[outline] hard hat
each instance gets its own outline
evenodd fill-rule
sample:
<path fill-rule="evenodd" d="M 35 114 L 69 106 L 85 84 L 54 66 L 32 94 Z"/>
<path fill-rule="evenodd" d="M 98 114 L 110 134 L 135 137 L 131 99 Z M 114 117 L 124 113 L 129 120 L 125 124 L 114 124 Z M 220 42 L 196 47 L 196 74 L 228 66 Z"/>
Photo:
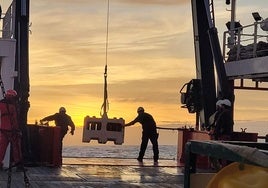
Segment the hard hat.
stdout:
<path fill-rule="evenodd" d="M 12 98 L 17 96 L 17 92 L 15 90 L 9 89 L 11 90 L 7 90 L 5 94 L 5 97 L 8 98 Z"/>
<path fill-rule="evenodd" d="M 219 106 L 223 104 L 223 100 L 219 100 L 216 102 L 216 106 Z"/>
<path fill-rule="evenodd" d="M 64 107 L 60 107 L 59 110 L 59 112 L 66 112 L 66 109 Z"/>
<path fill-rule="evenodd" d="M 226 99 L 224 99 L 223 101 L 222 99 L 222 104 L 226 105 L 227 106 L 231 107 L 231 103 L 230 100 Z"/>
<path fill-rule="evenodd" d="M 138 107 L 137 112 L 144 112 L 144 108 L 142 107 Z"/>

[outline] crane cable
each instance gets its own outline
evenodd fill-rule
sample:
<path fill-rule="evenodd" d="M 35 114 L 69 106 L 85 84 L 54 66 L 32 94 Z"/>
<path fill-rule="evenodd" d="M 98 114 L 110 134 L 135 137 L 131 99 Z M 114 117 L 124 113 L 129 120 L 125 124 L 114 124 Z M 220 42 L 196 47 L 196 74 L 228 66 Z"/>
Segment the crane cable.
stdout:
<path fill-rule="evenodd" d="M 107 117 L 107 115 L 109 108 L 108 98 L 107 83 L 107 71 L 108 55 L 108 49 L 109 33 L 109 24 L 110 8 L 110 4 L 109 0 L 107 0 L 107 12 L 106 33 L 106 47 L 105 58 L 105 62 L 104 79 L 104 100 L 101 108 L 101 112 L 100 113 L 102 117 Z"/>

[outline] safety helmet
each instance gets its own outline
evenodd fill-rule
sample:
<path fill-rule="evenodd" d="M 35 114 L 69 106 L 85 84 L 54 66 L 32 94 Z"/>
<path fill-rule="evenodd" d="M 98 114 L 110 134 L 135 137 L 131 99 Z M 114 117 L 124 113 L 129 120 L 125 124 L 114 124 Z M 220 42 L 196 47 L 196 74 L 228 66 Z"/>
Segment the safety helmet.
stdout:
<path fill-rule="evenodd" d="M 60 107 L 59 110 L 59 112 L 64 112 L 65 114 L 66 110 L 64 107 Z"/>
<path fill-rule="evenodd" d="M 222 99 L 222 104 L 227 106 L 230 107 L 231 107 L 231 103 L 230 100 L 226 99 L 224 99 L 223 101 Z"/>
<path fill-rule="evenodd" d="M 144 108 L 142 107 L 138 107 L 137 112 L 144 112 Z"/>
<path fill-rule="evenodd" d="M 216 106 L 221 106 L 223 104 L 223 100 L 219 100 L 216 102 Z"/>
<path fill-rule="evenodd" d="M 15 98 L 17 96 L 17 92 L 14 90 L 10 89 L 6 91 L 5 96 L 7 98 Z"/>

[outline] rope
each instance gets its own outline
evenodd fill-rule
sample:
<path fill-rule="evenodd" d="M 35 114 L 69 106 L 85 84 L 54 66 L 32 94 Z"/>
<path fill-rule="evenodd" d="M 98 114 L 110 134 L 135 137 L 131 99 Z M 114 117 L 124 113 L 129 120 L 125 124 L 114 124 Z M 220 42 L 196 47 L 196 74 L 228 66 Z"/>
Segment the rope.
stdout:
<path fill-rule="evenodd" d="M 101 113 L 100 113 L 102 117 L 107 117 L 107 115 L 109 108 L 108 98 L 107 81 L 107 72 L 108 56 L 108 50 L 109 34 L 109 22 L 110 8 L 110 4 L 109 0 L 107 2 L 107 14 L 106 31 L 106 45 L 105 60 L 105 64 L 104 81 L 104 99 L 101 109 Z"/>
<path fill-rule="evenodd" d="M 106 31 L 106 63 L 105 61 L 107 67 L 108 57 L 108 47 L 109 33 L 109 23 L 110 9 L 110 5 L 109 0 L 108 0 L 107 4 L 108 2 L 107 9 L 107 16 Z"/>
<path fill-rule="evenodd" d="M 174 131 L 175 130 L 179 131 L 180 130 L 189 130 L 186 128 L 175 128 L 161 127 L 156 127 L 157 129 L 170 130 Z"/>

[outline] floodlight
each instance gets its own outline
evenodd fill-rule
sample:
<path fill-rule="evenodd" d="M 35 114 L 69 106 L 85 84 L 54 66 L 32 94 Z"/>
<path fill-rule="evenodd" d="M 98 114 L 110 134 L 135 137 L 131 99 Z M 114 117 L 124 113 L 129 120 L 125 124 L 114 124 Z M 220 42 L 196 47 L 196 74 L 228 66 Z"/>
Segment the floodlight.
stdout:
<path fill-rule="evenodd" d="M 257 22 L 261 20 L 262 20 L 262 18 L 259 14 L 258 12 L 253 12 L 252 15 L 255 21 Z"/>
<path fill-rule="evenodd" d="M 243 27 L 240 23 L 240 22 L 235 21 L 234 24 L 235 33 L 237 33 L 240 28 L 240 32 L 241 31 L 243 30 L 242 26 Z M 229 31 L 231 30 L 231 22 L 230 21 L 226 23 L 226 26 Z"/>

